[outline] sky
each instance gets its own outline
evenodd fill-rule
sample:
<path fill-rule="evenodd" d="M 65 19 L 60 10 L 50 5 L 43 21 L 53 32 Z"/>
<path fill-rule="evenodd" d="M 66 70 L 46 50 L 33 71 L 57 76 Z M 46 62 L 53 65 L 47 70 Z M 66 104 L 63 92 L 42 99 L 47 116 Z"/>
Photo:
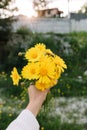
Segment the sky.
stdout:
<path fill-rule="evenodd" d="M 69 12 L 77 12 L 83 5 L 83 4 L 87 3 L 87 0 L 69 0 L 69 4 L 68 5 L 68 0 L 53 0 L 53 2 L 49 4 L 49 8 L 54 8 L 55 7 L 64 12 L 63 14 L 65 17 L 68 13 Z M 19 9 L 19 11 L 14 15 L 22 14 L 27 16 L 30 17 L 33 15 L 33 16 L 37 16 L 37 15 L 33 9 L 32 4 L 32 0 L 14 0 L 16 1 L 15 4 Z"/>

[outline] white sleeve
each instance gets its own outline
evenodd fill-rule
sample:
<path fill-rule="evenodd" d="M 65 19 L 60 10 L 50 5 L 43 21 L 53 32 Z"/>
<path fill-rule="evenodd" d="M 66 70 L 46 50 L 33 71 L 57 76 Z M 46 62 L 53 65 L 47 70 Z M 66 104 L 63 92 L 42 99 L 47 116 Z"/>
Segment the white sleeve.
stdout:
<path fill-rule="evenodd" d="M 17 118 L 12 122 L 11 123 L 6 130 L 39 130 L 39 126 L 38 122 L 32 113 L 27 109 L 26 109 L 24 110 L 23 110 Z"/>

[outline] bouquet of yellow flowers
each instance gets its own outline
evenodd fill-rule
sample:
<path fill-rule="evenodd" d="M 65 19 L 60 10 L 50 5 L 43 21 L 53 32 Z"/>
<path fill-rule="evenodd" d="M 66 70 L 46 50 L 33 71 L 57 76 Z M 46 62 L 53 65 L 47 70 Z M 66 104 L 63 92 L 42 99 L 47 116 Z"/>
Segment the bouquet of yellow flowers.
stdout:
<path fill-rule="evenodd" d="M 18 85 L 19 81 L 19 80 L 32 81 L 30 82 L 34 81 L 34 83 L 37 89 L 42 90 L 42 91 L 46 89 L 50 88 L 57 84 L 57 82 L 61 75 L 64 71 L 67 67 L 63 59 L 58 56 L 51 51 L 50 49 L 46 49 L 46 47 L 43 43 L 39 43 L 37 44 L 33 47 L 29 49 L 25 52 L 24 57 L 26 58 L 27 62 L 27 63 L 22 69 L 20 75 L 19 74 L 16 68 L 17 67 L 14 67 L 12 72 L 11 73 L 11 77 L 13 81 L 14 86 L 15 85 Z"/>

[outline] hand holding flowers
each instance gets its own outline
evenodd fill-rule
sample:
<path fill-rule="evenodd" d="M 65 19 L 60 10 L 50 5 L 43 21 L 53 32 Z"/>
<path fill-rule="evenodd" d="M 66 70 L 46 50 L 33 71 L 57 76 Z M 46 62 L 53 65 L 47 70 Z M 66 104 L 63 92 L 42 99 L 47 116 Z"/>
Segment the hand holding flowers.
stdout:
<path fill-rule="evenodd" d="M 46 49 L 46 46 L 44 44 L 40 43 L 38 44 L 37 44 L 33 47 L 27 50 L 25 53 L 24 57 L 26 58 L 27 62 L 27 63 L 22 69 L 20 75 L 18 73 L 16 67 L 14 67 L 12 72 L 11 73 L 11 77 L 13 81 L 14 86 L 15 85 L 18 85 L 19 81 L 20 80 L 22 79 L 28 81 L 34 81 L 34 83 L 37 89 L 41 90 L 42 91 L 46 89 L 48 89 L 52 87 L 57 84 L 57 82 L 61 75 L 64 71 L 67 67 L 63 59 L 58 56 L 51 51 L 50 49 Z"/>

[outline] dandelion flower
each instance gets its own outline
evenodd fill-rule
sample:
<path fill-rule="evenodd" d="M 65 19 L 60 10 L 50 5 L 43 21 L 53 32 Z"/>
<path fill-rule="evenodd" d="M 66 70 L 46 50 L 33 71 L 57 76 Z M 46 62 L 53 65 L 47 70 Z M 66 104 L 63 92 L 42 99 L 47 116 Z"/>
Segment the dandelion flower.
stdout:
<path fill-rule="evenodd" d="M 11 77 L 13 81 L 14 86 L 15 85 L 18 85 L 19 81 L 21 78 L 17 71 L 16 67 L 14 67 L 12 72 L 11 73 Z"/>

